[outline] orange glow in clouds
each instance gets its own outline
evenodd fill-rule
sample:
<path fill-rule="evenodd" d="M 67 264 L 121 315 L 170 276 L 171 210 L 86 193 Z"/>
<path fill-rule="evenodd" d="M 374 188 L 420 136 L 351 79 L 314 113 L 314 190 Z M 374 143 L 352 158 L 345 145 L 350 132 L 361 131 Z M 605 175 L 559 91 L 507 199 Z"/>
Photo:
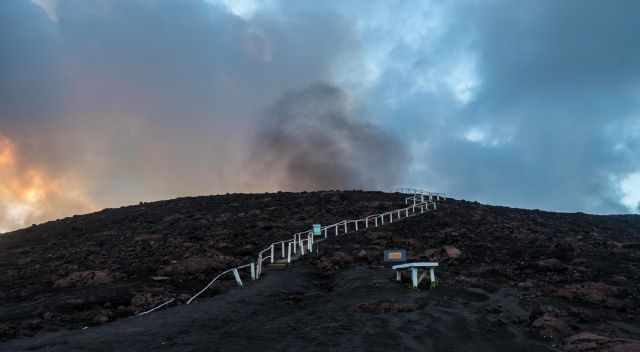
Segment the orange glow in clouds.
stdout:
<path fill-rule="evenodd" d="M 10 231 L 30 225 L 68 215 L 90 211 L 96 209 L 82 192 L 80 182 L 75 182 L 69 177 L 60 177 L 52 178 L 42 169 L 32 166 L 26 166 L 19 157 L 16 146 L 6 137 L 0 135 L 0 233 Z"/>

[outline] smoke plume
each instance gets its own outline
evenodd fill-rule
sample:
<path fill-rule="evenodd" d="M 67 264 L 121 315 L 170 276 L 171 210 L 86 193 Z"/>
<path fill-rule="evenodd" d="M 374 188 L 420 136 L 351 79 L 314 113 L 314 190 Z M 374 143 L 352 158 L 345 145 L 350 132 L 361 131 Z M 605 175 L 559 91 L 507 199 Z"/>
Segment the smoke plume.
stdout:
<path fill-rule="evenodd" d="M 0 131 L 15 163 L 2 165 L 0 172 L 0 232 L 59 217 L 101 208 L 188 195 L 300 189 L 367 187 L 392 183 L 396 170 L 378 171 L 383 160 L 395 162 L 401 157 L 388 158 L 398 147 L 389 136 L 355 117 L 341 89 L 315 85 L 317 81 L 336 85 L 333 75 L 336 64 L 344 60 L 357 61 L 360 48 L 352 24 L 334 13 L 297 11 L 287 6 L 247 18 L 238 17 L 224 7 L 203 0 L 41 1 L 0 0 Z"/>
<path fill-rule="evenodd" d="M 307 88 L 288 93 L 274 104 L 269 110 L 266 119 L 262 121 L 257 137 L 256 149 L 254 155 L 257 164 L 262 165 L 260 175 L 267 175 L 274 179 L 268 182 L 282 188 L 299 190 L 318 189 L 389 187 L 399 180 L 403 171 L 407 169 L 408 159 L 407 154 L 402 145 L 387 133 L 373 125 L 355 117 L 354 107 L 350 105 L 348 95 L 337 87 L 322 83 L 318 83 Z"/>

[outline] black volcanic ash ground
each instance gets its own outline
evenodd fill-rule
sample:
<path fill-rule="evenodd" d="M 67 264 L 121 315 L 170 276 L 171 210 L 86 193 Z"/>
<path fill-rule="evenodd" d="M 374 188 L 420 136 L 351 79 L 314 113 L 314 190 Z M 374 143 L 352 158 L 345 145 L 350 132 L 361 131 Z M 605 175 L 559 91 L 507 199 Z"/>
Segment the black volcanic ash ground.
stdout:
<path fill-rule="evenodd" d="M 8 349 L 61 345 L 59 351 L 91 347 L 85 335 L 111 342 L 127 337 L 131 351 L 158 342 L 169 350 L 184 350 L 187 340 L 196 351 L 207 339 L 252 350 L 262 346 L 281 346 L 266 350 L 341 349 L 389 350 L 389 343 L 401 344 L 407 350 L 420 350 L 430 346 L 435 350 L 543 350 L 552 346 L 569 351 L 632 351 L 639 347 L 640 325 L 640 218 L 636 216 L 597 216 L 575 213 L 566 214 L 488 206 L 473 202 L 448 200 L 440 203 L 437 211 L 377 229 L 371 229 L 320 243 L 320 256 L 304 258 L 288 270 L 268 270 L 264 279 L 240 289 L 227 279 L 192 306 L 180 305 L 221 270 L 253 260 L 259 250 L 273 241 L 287 238 L 317 222 L 326 224 L 400 207 L 402 195 L 373 192 L 313 192 L 215 196 L 179 199 L 108 210 L 40 225 L 0 237 L 1 266 L 0 287 L 0 337 L 5 340 L 35 336 L 6 343 Z M 383 249 L 405 247 L 412 258 L 441 261 L 439 289 L 415 291 L 393 281 L 393 272 L 381 263 Z M 179 305 L 141 318 L 122 319 L 175 296 Z M 255 339 L 229 332 L 244 325 Z M 147 332 L 146 338 L 126 335 L 133 327 Z M 296 338 L 278 333 L 287 327 L 297 332 Z M 210 317 L 194 313 L 198 311 L 216 310 Z M 88 330 L 63 331 L 88 326 Z M 253 317 L 250 324 L 242 316 Z"/>

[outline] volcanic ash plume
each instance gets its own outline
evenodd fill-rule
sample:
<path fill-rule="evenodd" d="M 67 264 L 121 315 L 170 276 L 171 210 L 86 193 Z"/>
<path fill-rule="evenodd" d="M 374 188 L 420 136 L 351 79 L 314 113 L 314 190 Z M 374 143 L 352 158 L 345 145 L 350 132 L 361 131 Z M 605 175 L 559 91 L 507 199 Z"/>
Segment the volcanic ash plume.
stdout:
<path fill-rule="evenodd" d="M 272 178 L 265 183 L 274 184 L 281 189 L 293 190 L 346 189 L 389 187 L 400 182 L 403 170 L 407 170 L 408 158 L 403 146 L 389 134 L 373 125 L 353 117 L 355 113 L 348 95 L 338 88 L 328 84 L 318 83 L 305 89 L 288 93 L 274 104 L 268 112 L 259 129 L 254 154 L 254 162 L 260 165 L 258 179 Z"/>
<path fill-rule="evenodd" d="M 71 177 L 51 177 L 43 170 L 37 167 L 24 165 L 19 158 L 18 151 L 14 143 L 6 137 L 0 135 L 0 233 L 6 232 L 32 224 L 71 214 L 87 212 L 95 208 L 81 191 L 80 184 Z"/>

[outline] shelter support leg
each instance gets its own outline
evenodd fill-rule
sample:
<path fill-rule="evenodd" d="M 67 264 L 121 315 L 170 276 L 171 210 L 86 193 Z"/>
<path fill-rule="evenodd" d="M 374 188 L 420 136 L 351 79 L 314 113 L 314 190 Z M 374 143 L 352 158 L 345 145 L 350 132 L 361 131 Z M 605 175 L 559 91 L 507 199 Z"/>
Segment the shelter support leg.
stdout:
<path fill-rule="evenodd" d="M 411 268 L 411 272 L 412 284 L 413 288 L 417 288 L 418 286 L 418 269 L 416 268 Z"/>
<path fill-rule="evenodd" d="M 430 283 L 432 288 L 438 287 L 437 286 L 437 282 L 435 276 L 435 270 L 432 268 L 430 268 Z"/>

